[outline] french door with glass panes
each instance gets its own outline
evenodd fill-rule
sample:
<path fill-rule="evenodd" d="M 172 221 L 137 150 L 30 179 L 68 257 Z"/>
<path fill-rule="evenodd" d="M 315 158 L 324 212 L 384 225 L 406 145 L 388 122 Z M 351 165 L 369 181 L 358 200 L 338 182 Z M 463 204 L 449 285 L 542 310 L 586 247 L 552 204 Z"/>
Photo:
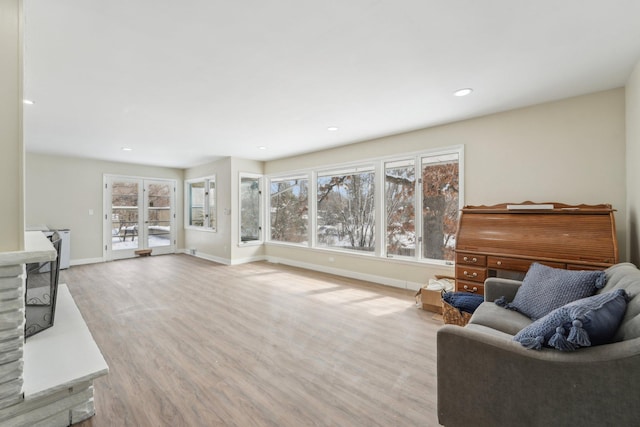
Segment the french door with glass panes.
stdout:
<path fill-rule="evenodd" d="M 175 252 L 175 189 L 176 185 L 175 180 L 148 179 L 110 175 L 106 175 L 104 180 L 105 230 L 105 259 L 110 260 L 134 257 L 136 250 L 151 249 L 153 255 L 171 253 Z"/>

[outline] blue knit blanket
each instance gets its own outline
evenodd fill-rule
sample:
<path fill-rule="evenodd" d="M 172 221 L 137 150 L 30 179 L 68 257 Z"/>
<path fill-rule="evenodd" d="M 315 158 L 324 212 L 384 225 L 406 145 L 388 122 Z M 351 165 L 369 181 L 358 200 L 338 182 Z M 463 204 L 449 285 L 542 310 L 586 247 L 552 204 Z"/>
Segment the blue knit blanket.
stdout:
<path fill-rule="evenodd" d="M 482 295 L 465 292 L 447 292 L 443 294 L 443 300 L 452 306 L 464 312 L 473 313 L 477 308 L 484 300 Z"/>

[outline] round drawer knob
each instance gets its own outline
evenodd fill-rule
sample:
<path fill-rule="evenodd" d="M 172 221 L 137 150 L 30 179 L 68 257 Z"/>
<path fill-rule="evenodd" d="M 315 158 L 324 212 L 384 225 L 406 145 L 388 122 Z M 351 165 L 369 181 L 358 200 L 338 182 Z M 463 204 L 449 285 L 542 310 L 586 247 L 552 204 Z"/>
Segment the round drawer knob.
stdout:
<path fill-rule="evenodd" d="M 499 266 L 503 264 L 502 263 L 501 261 L 497 261 L 497 263 L 495 263 Z"/>

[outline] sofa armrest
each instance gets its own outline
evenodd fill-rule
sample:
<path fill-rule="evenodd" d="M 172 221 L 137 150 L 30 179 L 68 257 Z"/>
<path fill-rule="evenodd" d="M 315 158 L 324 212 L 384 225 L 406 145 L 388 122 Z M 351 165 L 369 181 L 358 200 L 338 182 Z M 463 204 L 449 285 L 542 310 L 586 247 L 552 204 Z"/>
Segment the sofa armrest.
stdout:
<path fill-rule="evenodd" d="M 551 349 L 529 350 L 512 340 L 512 336 L 478 325 L 463 328 L 446 324 L 437 332 L 438 410 L 439 422 L 447 427 L 478 425 L 516 425 L 520 426 L 565 425 L 597 426 L 606 425 L 634 425 L 639 414 L 635 389 L 640 382 L 640 338 L 602 346 L 581 349 L 574 352 L 561 352 Z"/>
<path fill-rule="evenodd" d="M 507 301 L 512 302 L 522 282 L 516 280 L 492 277 L 485 279 L 484 286 L 484 293 L 485 301 L 494 301 L 502 296 L 506 297 Z"/>

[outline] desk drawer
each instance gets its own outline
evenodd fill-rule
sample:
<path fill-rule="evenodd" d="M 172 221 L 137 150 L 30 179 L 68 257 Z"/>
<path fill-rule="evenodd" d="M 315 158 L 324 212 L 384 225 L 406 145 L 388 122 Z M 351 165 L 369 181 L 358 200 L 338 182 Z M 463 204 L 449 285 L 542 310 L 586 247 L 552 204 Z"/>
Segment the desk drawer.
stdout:
<path fill-rule="evenodd" d="M 484 287 L 481 283 L 472 282 L 461 280 L 456 280 L 456 291 L 463 292 L 476 293 L 480 295 L 484 295 Z"/>
<path fill-rule="evenodd" d="M 519 259 L 496 257 L 488 257 L 487 262 L 488 268 L 505 270 L 514 271 L 527 272 L 530 266 L 534 262 L 538 262 L 547 266 L 555 268 L 564 268 L 567 266 L 563 263 L 531 260 Z"/>
<path fill-rule="evenodd" d="M 487 276 L 486 268 L 482 267 L 478 267 L 465 265 L 456 265 L 456 279 L 460 280 L 466 280 L 476 282 L 483 283 Z"/>
<path fill-rule="evenodd" d="M 481 255 L 466 253 L 456 253 L 456 264 L 465 265 L 486 266 L 486 262 L 487 258 L 486 255 Z"/>

